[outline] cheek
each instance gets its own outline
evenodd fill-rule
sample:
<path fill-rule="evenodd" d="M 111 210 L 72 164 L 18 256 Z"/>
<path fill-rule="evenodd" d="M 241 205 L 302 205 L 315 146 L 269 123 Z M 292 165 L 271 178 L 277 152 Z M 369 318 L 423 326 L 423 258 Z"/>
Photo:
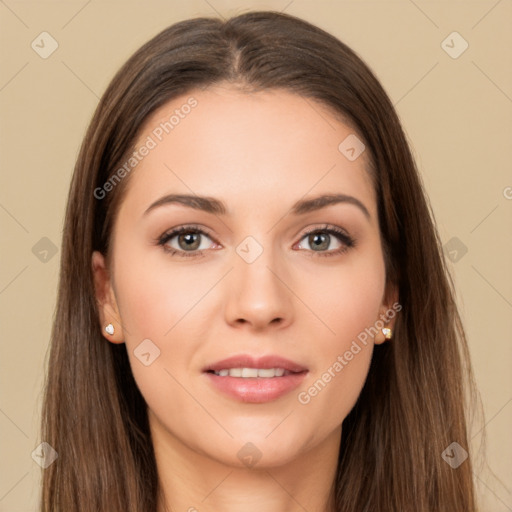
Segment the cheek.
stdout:
<path fill-rule="evenodd" d="M 323 344 L 323 349 L 332 355 L 333 350 L 343 350 L 346 344 L 356 337 L 366 328 L 373 325 L 378 318 L 380 308 L 382 303 L 385 285 L 385 271 L 384 264 L 379 252 L 366 251 L 361 256 L 357 255 L 345 262 L 337 268 L 317 268 L 314 274 L 310 273 L 314 278 L 300 278 L 300 293 L 312 312 L 322 323 L 318 322 L 318 342 Z M 312 323 L 315 318 L 311 315 Z"/>
<path fill-rule="evenodd" d="M 356 402 L 366 379 L 373 351 L 373 338 L 385 287 L 385 273 L 383 261 L 373 256 L 339 269 L 334 277 L 318 275 L 320 282 L 324 284 L 324 293 L 309 291 L 308 303 L 323 321 L 318 327 L 318 336 L 314 338 L 315 365 L 308 379 L 300 389 L 297 400 L 303 410 L 304 421 L 311 422 L 311 428 L 318 427 L 318 418 L 322 417 L 320 429 L 325 432 L 342 423 Z"/>
<path fill-rule="evenodd" d="M 188 314 L 201 300 L 210 287 L 216 282 L 212 271 L 207 275 L 176 263 L 171 263 L 160 255 L 156 258 L 157 248 L 147 252 L 135 250 L 128 251 L 131 257 L 121 258 L 116 265 L 116 295 L 123 323 L 127 331 L 126 342 L 131 345 L 145 338 L 154 338 L 160 340 L 167 340 L 172 338 L 174 327 L 183 321 L 186 323 Z"/>
<path fill-rule="evenodd" d="M 185 390 L 189 388 L 184 377 L 197 350 L 199 341 L 204 338 L 194 334 L 202 328 L 200 319 L 197 315 L 202 303 L 201 299 L 215 281 L 207 282 L 199 275 L 178 265 L 170 266 L 163 257 L 159 262 L 151 259 L 151 255 L 145 254 L 132 250 L 129 257 L 120 259 L 116 266 L 116 295 L 125 333 L 125 343 L 134 379 L 150 410 L 157 412 L 159 418 L 169 427 L 174 426 L 173 418 L 179 417 L 186 411 L 181 422 L 185 426 L 184 431 L 192 428 L 194 418 L 203 417 L 204 413 Z"/>
<path fill-rule="evenodd" d="M 149 405 L 153 403 L 157 410 L 167 401 L 166 410 L 169 406 L 169 393 L 175 393 L 173 402 L 178 410 L 191 400 L 184 394 L 182 405 L 176 398 L 182 395 L 178 382 L 183 382 L 185 374 L 193 371 L 194 359 L 207 339 L 215 293 L 214 286 L 224 272 L 213 268 L 199 265 L 194 268 L 170 261 L 156 249 L 146 250 L 131 247 L 123 253 L 123 247 L 120 243 L 117 253 L 130 255 L 118 258 L 115 268 L 116 296 L 124 330 L 126 347 L 135 381 Z M 156 402 L 163 402 L 159 407 Z M 139 357 L 147 353 L 151 355 Z"/>

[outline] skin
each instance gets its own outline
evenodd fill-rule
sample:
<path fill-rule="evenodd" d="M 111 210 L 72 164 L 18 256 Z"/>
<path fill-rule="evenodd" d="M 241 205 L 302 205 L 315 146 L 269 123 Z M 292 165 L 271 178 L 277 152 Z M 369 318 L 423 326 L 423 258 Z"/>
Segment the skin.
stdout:
<path fill-rule="evenodd" d="M 155 128 L 193 95 L 198 104 L 132 171 L 127 192 L 114 225 L 111 268 L 101 253 L 94 252 L 92 262 L 102 325 L 114 324 L 115 334 L 102 333 L 111 343 L 125 343 L 136 382 L 145 398 L 163 495 L 158 510 L 238 511 L 332 511 L 331 494 L 343 421 L 353 407 L 367 376 L 374 343 L 386 342 L 381 332 L 362 349 L 307 405 L 298 402 L 298 393 L 311 387 L 366 328 L 373 325 L 397 299 L 395 288 L 387 287 L 375 194 L 369 178 L 367 151 L 351 162 L 338 150 L 338 144 L 355 131 L 338 120 L 326 107 L 288 92 L 270 91 L 248 94 L 220 85 L 176 98 L 156 111 L 143 127 L 136 147 L 140 146 Z M 217 391 L 202 371 L 206 365 L 241 352 L 255 355 L 278 354 L 309 368 L 301 387 L 275 400 L 263 404 L 242 403 Z M 182 257 L 168 253 L 154 241 L 171 228 L 194 223 L 212 234 L 200 236 L 202 256 Z M 217 198 L 226 204 L 227 215 L 218 215 L 171 203 L 144 213 L 153 202 L 169 193 L 193 194 Z M 332 192 L 356 197 L 368 210 L 369 218 L 354 204 L 340 203 L 300 215 L 290 215 L 291 206 L 298 200 Z M 319 252 L 304 234 L 310 228 L 322 229 L 326 223 L 344 229 L 357 243 L 345 252 L 324 258 L 321 254 L 345 246 L 333 235 Z M 235 250 L 247 236 L 252 236 L 264 250 L 256 260 L 249 264 Z M 160 350 L 160 356 L 146 367 L 133 353 L 144 339 L 150 339 Z M 244 464 L 236 454 L 249 442 L 256 446 L 262 458 L 252 468 Z M 185 253 L 187 246 L 176 237 L 166 244 Z"/>

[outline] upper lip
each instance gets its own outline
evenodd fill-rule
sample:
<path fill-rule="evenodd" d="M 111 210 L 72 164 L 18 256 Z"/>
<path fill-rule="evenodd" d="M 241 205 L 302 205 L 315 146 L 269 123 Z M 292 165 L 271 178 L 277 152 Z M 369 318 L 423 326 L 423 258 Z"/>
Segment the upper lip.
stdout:
<path fill-rule="evenodd" d="M 239 368 L 257 368 L 261 369 L 280 368 L 296 373 L 305 371 L 308 369 L 297 363 L 276 355 L 269 355 L 260 357 L 256 357 L 246 354 L 239 354 L 216 362 L 204 368 L 203 372 L 214 371 L 219 371 L 224 369 Z"/>

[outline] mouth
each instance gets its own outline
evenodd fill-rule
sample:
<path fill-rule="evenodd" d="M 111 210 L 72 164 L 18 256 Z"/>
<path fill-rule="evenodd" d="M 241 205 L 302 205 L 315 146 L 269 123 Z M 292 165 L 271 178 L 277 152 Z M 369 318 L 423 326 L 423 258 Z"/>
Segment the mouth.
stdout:
<path fill-rule="evenodd" d="M 222 369 L 217 371 L 209 370 L 209 372 L 221 377 L 255 378 L 268 378 L 283 377 L 283 376 L 299 372 L 291 372 L 282 368 L 262 368 L 242 367 L 240 368 L 230 368 Z"/>
<path fill-rule="evenodd" d="M 207 375 L 210 384 L 224 395 L 241 402 L 250 403 L 263 403 L 273 401 L 289 393 L 301 383 L 308 372 L 307 368 L 290 360 L 276 356 L 268 356 L 257 358 L 247 355 L 239 355 L 215 363 L 203 369 L 203 373 Z"/>

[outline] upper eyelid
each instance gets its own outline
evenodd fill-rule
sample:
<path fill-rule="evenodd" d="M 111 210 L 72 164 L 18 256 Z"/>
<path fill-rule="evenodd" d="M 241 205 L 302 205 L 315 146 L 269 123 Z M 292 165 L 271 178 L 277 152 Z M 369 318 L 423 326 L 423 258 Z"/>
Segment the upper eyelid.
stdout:
<path fill-rule="evenodd" d="M 168 235 L 175 234 L 173 235 L 179 234 L 173 232 L 185 231 L 183 232 L 193 231 L 200 232 L 205 234 L 209 236 L 213 236 L 208 228 L 203 227 L 198 225 L 192 224 L 189 225 L 185 224 L 186 225 L 181 225 L 165 230 L 159 238 L 162 238 Z"/>

